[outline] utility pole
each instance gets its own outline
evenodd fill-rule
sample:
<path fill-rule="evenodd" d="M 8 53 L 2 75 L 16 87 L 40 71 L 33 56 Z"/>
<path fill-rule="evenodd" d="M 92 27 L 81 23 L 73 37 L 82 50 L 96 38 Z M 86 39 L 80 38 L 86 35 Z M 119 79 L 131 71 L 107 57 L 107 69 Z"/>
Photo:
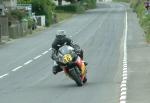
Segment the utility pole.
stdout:
<path fill-rule="evenodd" d="M 0 17 L 2 15 L 4 15 L 4 9 L 3 0 L 0 0 L 1 8 L 0 7 L 1 11 Z M 1 27 L 2 23 L 0 19 L 0 43 L 1 41 L 2 29 L 2 25 Z"/>
<path fill-rule="evenodd" d="M 0 43 L 1 41 L 2 30 L 1 23 L 0 24 Z M 1 22 L 1 21 L 0 20 L 0 22 Z"/>

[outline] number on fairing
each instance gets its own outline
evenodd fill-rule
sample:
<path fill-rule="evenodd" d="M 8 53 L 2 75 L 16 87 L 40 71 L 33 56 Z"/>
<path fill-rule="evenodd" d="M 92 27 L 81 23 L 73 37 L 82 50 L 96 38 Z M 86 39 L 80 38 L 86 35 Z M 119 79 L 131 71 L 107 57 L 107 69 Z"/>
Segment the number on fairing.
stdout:
<path fill-rule="evenodd" d="M 72 56 L 69 54 L 65 54 L 63 57 L 63 61 L 64 63 L 68 63 L 68 62 L 72 61 Z"/>

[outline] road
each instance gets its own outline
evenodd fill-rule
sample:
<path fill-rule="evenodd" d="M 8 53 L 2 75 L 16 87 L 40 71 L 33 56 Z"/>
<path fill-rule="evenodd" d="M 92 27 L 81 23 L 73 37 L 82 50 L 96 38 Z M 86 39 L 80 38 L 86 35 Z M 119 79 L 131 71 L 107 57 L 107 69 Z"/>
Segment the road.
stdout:
<path fill-rule="evenodd" d="M 126 14 L 126 8 L 123 4 L 115 3 L 106 3 L 102 4 L 98 4 L 96 9 L 90 10 L 83 14 L 77 15 L 70 19 L 66 20 L 47 29 L 26 37 L 14 40 L 0 46 L 0 103 L 119 103 L 121 96 L 121 90 L 120 86 L 122 81 L 122 67 L 126 43 L 124 41 L 126 36 L 125 30 L 127 25 L 125 21 L 127 19 Z M 53 62 L 50 58 L 51 44 L 53 40 L 58 29 L 62 29 L 66 30 L 69 36 L 83 48 L 85 52 L 85 59 L 89 64 L 87 68 L 88 70 L 88 80 L 87 84 L 82 87 L 77 87 L 75 83 L 67 77 L 62 72 L 54 76 L 51 71 L 52 70 Z M 131 21 L 133 19 L 128 19 Z M 126 98 L 123 100 L 126 101 Z"/>

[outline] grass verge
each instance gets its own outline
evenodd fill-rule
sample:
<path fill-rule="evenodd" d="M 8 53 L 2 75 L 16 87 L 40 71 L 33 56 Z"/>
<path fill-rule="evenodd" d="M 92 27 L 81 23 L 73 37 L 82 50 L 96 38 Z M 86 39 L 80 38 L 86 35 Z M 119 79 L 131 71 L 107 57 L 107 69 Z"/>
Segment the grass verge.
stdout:
<path fill-rule="evenodd" d="M 139 21 L 141 25 L 144 30 L 145 34 L 146 42 L 150 43 L 150 13 L 147 13 L 149 12 L 145 9 L 144 5 L 144 1 L 143 0 L 141 1 L 132 0 L 131 2 L 131 6 L 133 9 L 137 14 L 137 16 L 138 16 L 140 21 Z"/>
<path fill-rule="evenodd" d="M 129 2 L 129 0 L 112 0 L 115 2 Z"/>
<path fill-rule="evenodd" d="M 74 14 L 74 13 L 67 12 L 61 11 L 56 11 L 57 18 L 57 22 L 59 22 L 72 17 Z"/>
<path fill-rule="evenodd" d="M 133 7 L 133 11 L 136 12 L 139 19 L 139 21 L 143 29 L 144 29 L 146 42 L 150 43 L 150 12 L 148 13 L 149 12 L 145 10 L 144 3 L 145 0 L 114 0 L 112 1 L 123 2 L 129 2 L 131 6 L 132 9 Z"/>

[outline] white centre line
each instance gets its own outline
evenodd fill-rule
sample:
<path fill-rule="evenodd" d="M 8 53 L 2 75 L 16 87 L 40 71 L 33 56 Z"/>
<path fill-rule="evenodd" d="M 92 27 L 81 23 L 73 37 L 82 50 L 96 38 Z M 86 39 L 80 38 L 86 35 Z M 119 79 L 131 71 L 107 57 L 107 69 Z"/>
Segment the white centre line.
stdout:
<path fill-rule="evenodd" d="M 34 56 L 34 60 L 35 60 L 41 57 L 43 55 L 39 55 L 35 57 Z"/>
<path fill-rule="evenodd" d="M 51 48 L 48 50 L 51 51 L 53 49 Z"/>
<path fill-rule="evenodd" d="M 43 53 L 43 55 L 44 55 L 48 53 L 48 52 L 52 50 L 52 48 L 49 48 L 48 50 L 44 52 L 40 55 L 37 56 L 33 58 L 33 61 L 32 59 L 26 62 L 21 66 L 19 66 L 11 70 L 13 72 L 14 72 L 20 69 L 24 66 L 28 65 L 29 64 L 35 60 L 41 57 Z M 9 75 L 8 73 L 5 74 L 0 76 L 0 79 L 5 77 Z"/>
<path fill-rule="evenodd" d="M 23 64 L 26 65 L 27 65 L 33 61 L 34 60 L 30 60 L 25 63 Z"/>
<path fill-rule="evenodd" d="M 42 53 L 44 55 L 49 52 L 47 51 L 46 51 Z"/>
<path fill-rule="evenodd" d="M 18 70 L 24 66 L 18 66 L 18 67 L 12 70 L 13 72 Z"/>
<path fill-rule="evenodd" d="M 9 75 L 8 73 L 5 74 L 0 76 L 0 80 L 1 79 Z"/>

